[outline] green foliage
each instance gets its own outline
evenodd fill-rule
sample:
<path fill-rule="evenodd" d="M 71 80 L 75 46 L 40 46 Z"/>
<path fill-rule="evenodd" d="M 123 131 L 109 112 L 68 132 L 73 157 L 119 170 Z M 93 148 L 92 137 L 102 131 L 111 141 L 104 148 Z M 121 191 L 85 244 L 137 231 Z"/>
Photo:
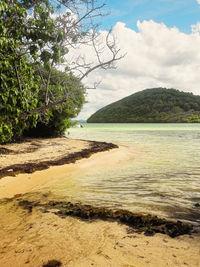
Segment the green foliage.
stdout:
<path fill-rule="evenodd" d="M 132 123 L 139 122 L 200 122 L 200 96 L 196 96 L 191 93 L 186 93 L 173 89 L 158 88 L 154 88 L 141 91 L 127 97 L 109 105 L 99 110 L 90 117 L 87 122 L 91 123 L 110 122 Z"/>
<path fill-rule="evenodd" d="M 60 106 L 52 108 L 46 112 L 45 116 L 42 120 L 40 119 L 35 127 L 32 127 L 26 131 L 25 131 L 24 135 L 33 137 L 52 137 L 59 136 L 64 134 L 67 128 L 71 127 L 71 122 L 70 118 L 76 117 L 80 111 L 85 101 L 84 93 L 85 93 L 84 87 L 79 82 L 77 88 L 73 92 L 64 104 Z M 70 92 L 73 86 L 76 81 L 78 82 L 77 78 L 73 74 L 68 75 L 65 73 L 54 69 L 53 68 L 49 86 L 51 94 L 56 102 L 64 97 L 63 93 Z M 41 89 L 39 93 L 40 98 L 39 101 L 39 106 L 42 106 L 44 101 L 44 95 L 45 93 L 44 88 L 40 87 Z M 43 69 L 41 68 L 37 71 L 41 73 L 44 81 L 47 79 L 48 73 Z"/>
<path fill-rule="evenodd" d="M 56 23 L 52 15 L 54 13 L 54 9 L 49 0 L 38 0 L 32 1 L 24 0 L 21 4 L 22 7 L 24 7 L 31 12 L 31 16 L 26 16 L 26 22 L 27 23 L 23 24 L 24 29 L 23 33 L 26 41 L 24 43 L 27 47 L 29 54 L 35 62 L 42 63 L 46 69 L 49 69 L 52 62 L 57 63 L 62 62 L 64 55 L 68 52 L 62 44 L 66 36 L 63 30 L 57 28 Z"/>
<path fill-rule="evenodd" d="M 25 130 L 35 127 L 37 123 L 39 123 L 36 129 L 40 130 L 39 125 L 43 127 L 48 127 L 48 131 L 53 129 L 53 135 L 62 134 L 69 124 L 69 118 L 75 116 L 80 110 L 84 101 L 84 91 L 81 85 L 78 84 L 77 89 L 70 96 L 68 100 L 64 103 L 62 107 L 55 106 L 55 108 L 48 109 L 45 105 L 47 105 L 45 91 L 49 84 L 48 76 L 51 77 L 48 90 L 53 96 L 51 100 L 58 101 L 62 98 L 64 98 L 63 89 L 67 92 L 73 88 L 72 84 L 66 83 L 65 85 L 57 81 L 62 78 L 66 81 L 75 80 L 76 83 L 76 78 L 70 74 L 66 77 L 63 73 L 52 70 L 52 66 L 62 62 L 68 51 L 63 45 L 63 41 L 66 37 L 65 33 L 61 28 L 57 27 L 57 22 L 53 18 L 54 9 L 49 0 L 1 0 L 0 9 L 0 143 L 10 142 L 20 138 Z M 37 70 L 39 67 L 43 70 L 43 81 L 41 81 L 41 75 Z M 41 112 L 37 112 L 38 108 L 44 106 Z M 46 124 L 39 122 L 40 117 Z"/>
<path fill-rule="evenodd" d="M 30 116 L 26 122 L 19 119 L 20 115 L 30 109 L 35 108 L 37 104 L 37 98 L 33 97 L 37 93 L 38 87 L 35 82 L 36 78 L 32 69 L 28 63 L 25 55 L 19 55 L 21 46 L 20 43 L 23 38 L 23 25 L 26 14 L 26 10 L 20 7 L 12 1 L 8 0 L 9 1 L 2 1 L 0 7 L 0 18 L 1 16 L 0 25 L 0 143 L 8 142 L 12 139 L 14 140 L 20 136 L 25 128 L 29 127 L 29 125 L 34 125 L 36 122 L 37 115 Z"/>
<path fill-rule="evenodd" d="M 195 123 L 200 122 L 200 115 L 194 114 L 189 115 L 186 119 L 185 117 L 185 122 L 191 123 Z"/>

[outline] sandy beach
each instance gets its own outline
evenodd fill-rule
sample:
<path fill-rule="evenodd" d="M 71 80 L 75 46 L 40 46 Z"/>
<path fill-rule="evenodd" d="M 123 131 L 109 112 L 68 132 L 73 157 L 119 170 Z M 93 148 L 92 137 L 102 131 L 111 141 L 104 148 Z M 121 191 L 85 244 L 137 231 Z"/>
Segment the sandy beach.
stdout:
<path fill-rule="evenodd" d="M 200 238 L 198 234 L 184 235 L 173 238 L 165 234 L 156 234 L 152 236 L 146 236 L 128 225 L 113 221 L 99 219 L 85 220 L 73 216 L 59 216 L 57 205 L 50 209 L 42 207 L 57 197 L 50 193 L 42 192 L 42 186 L 56 178 L 57 173 L 62 180 L 62 174 L 81 172 L 84 168 L 96 165 L 100 168 L 105 164 L 117 164 L 131 156 L 124 149 L 105 149 L 90 153 L 82 160 L 80 153 L 73 162 L 62 165 L 60 160 L 76 153 L 92 147 L 90 142 L 63 138 L 28 140 L 24 143 L 5 146 L 0 146 L 0 170 L 2 174 L 0 181 L 0 267 L 18 267 L 27 266 L 31 267 L 48 266 L 121 266 L 125 267 L 132 266 L 138 267 L 149 266 L 200 266 Z M 43 161 L 48 163 L 42 170 L 30 169 L 31 164 L 39 164 Z M 30 166 L 23 174 L 23 168 L 13 169 L 23 165 Z M 5 170 L 10 172 L 10 176 L 5 176 Z M 23 205 L 27 203 L 33 203 L 30 205 Z M 52 166 L 49 161 L 54 162 Z M 55 162 L 60 163 L 58 167 Z"/>

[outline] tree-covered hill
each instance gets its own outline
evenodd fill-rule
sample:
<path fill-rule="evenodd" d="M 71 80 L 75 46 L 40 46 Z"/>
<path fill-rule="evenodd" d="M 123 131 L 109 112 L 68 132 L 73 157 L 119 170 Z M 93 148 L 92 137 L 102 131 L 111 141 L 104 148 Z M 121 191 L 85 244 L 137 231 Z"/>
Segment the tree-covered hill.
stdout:
<path fill-rule="evenodd" d="M 90 117 L 87 121 L 89 123 L 130 123 L 145 122 L 149 123 L 154 122 L 200 122 L 200 96 L 193 95 L 192 93 L 187 93 L 181 92 L 175 89 L 157 88 L 143 90 L 131 95 L 111 104 L 106 106 L 99 110 Z"/>

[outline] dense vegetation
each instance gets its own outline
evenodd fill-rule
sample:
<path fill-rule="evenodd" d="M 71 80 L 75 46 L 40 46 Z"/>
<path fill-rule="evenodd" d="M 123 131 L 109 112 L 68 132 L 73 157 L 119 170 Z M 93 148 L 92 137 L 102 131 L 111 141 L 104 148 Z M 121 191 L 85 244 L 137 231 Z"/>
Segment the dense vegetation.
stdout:
<path fill-rule="evenodd" d="M 15 0 L 3 0 L 0 6 L 0 143 L 3 143 L 19 139 L 24 133 L 39 136 L 59 135 L 63 133 L 70 123 L 69 118 L 75 117 L 78 113 L 84 102 L 84 88 L 75 76 L 69 70 L 68 74 L 58 71 L 53 68 L 64 61 L 64 57 L 68 51 L 63 45 L 66 35 L 62 28 L 58 29 L 57 22 L 53 17 L 54 9 L 49 0 L 25 0 L 21 1 Z"/>
<path fill-rule="evenodd" d="M 70 118 L 73 118 L 77 116 L 85 102 L 85 97 L 84 95 L 85 91 L 83 85 L 79 84 L 78 90 L 74 90 L 74 92 L 70 96 L 63 104 L 56 107 L 51 108 L 43 114 L 40 114 L 36 122 L 36 125 L 31 127 L 31 126 L 23 132 L 23 135 L 33 137 L 54 137 L 62 135 L 65 133 L 66 129 L 70 127 L 72 122 Z M 49 86 L 51 91 L 52 97 L 56 96 L 56 99 L 62 98 L 63 94 L 63 88 L 66 92 L 70 92 L 72 89 L 72 84 L 78 79 L 73 75 L 67 75 L 66 73 L 53 69 L 51 75 Z M 45 97 L 45 92 L 44 87 L 40 87 L 38 95 L 38 107 L 43 106 Z M 37 75 L 38 71 L 41 74 L 44 81 L 48 78 L 48 74 L 45 69 L 39 68 L 41 69 L 35 71 Z"/>
<path fill-rule="evenodd" d="M 90 117 L 87 121 L 89 123 L 121 123 L 154 122 L 158 123 L 163 122 L 200 122 L 200 96 L 196 96 L 191 93 L 187 93 L 181 92 L 175 89 L 157 88 L 143 90 L 131 95 L 111 104 L 99 110 Z"/>
<path fill-rule="evenodd" d="M 122 57 L 118 54 L 120 50 L 115 48 L 115 40 L 109 40 L 110 33 L 100 42 L 99 36 L 100 34 L 97 30 L 97 18 L 102 16 L 102 3 L 98 7 L 97 1 L 89 0 L 0 0 L 0 144 L 17 140 L 21 138 L 24 134 L 34 136 L 56 136 L 62 134 L 70 124 L 70 118 L 76 117 L 80 110 L 84 102 L 85 89 L 82 84 L 82 80 L 92 72 L 98 68 L 108 69 L 113 67 L 113 63 Z M 94 50 L 96 56 L 96 60 L 88 61 L 85 56 L 79 54 L 79 49 L 82 44 Z M 102 54 L 106 48 L 111 52 L 107 59 Z"/>

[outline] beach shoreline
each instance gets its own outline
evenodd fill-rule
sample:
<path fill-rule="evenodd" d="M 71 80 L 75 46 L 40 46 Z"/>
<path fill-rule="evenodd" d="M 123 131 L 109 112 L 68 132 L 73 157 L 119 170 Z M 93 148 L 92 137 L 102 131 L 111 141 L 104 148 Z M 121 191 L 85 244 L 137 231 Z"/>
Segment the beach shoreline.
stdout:
<path fill-rule="evenodd" d="M 200 250 L 200 236 L 195 234 L 191 235 L 183 235 L 173 238 L 165 234 L 145 235 L 143 232 L 139 233 L 136 229 L 118 221 L 107 220 L 98 218 L 92 220 L 81 219 L 76 216 L 60 212 L 67 204 L 63 201 L 59 202 L 50 200 L 52 196 L 35 192 L 25 194 L 21 196 L 8 199 L 0 199 L 0 266 L 5 267 L 19 267 L 26 266 L 30 267 L 59 266 L 114 266 L 124 267 L 128 266 L 143 267 L 148 266 L 152 267 L 159 266 L 199 266 Z M 81 212 L 80 205 L 77 210 Z"/>
<path fill-rule="evenodd" d="M 119 151 L 118 146 L 111 143 L 100 142 L 71 139 L 63 137 L 64 138 L 52 138 L 46 139 L 42 138 L 32 139 L 27 139 L 26 142 L 9 144 L 8 146 L 0 146 L 0 151 L 7 149 L 10 153 L 0 153 L 0 199 L 5 198 L 11 198 L 15 195 L 22 194 L 35 190 L 39 190 L 44 185 L 61 179 L 65 176 L 75 175 L 79 172 L 83 172 L 87 168 L 91 167 L 88 163 L 90 159 L 98 155 L 98 159 L 102 160 L 102 165 L 105 163 L 104 158 L 109 161 L 110 154 L 112 155 Z"/>
<path fill-rule="evenodd" d="M 33 139 L 29 138 L 25 139 L 23 143 L 14 143 L 7 146 L 0 146 L 0 178 L 7 176 L 14 176 L 21 173 L 32 173 L 36 171 L 41 170 L 47 169 L 51 166 L 58 166 L 71 163 L 75 163 L 78 159 L 88 158 L 95 153 L 107 151 L 114 148 L 119 148 L 115 144 L 103 142 L 69 139 L 66 137 L 61 137 L 59 138 L 50 138 L 46 139 L 42 138 Z M 53 160 L 51 154 L 53 152 Z"/>
<path fill-rule="evenodd" d="M 200 236 L 195 234 L 186 234 L 173 238 L 169 236 L 170 234 L 164 231 L 161 224 L 161 231 L 157 231 L 149 225 L 140 231 L 135 227 L 128 224 L 126 220 L 134 220 L 129 212 L 118 214 L 112 211 L 104 210 L 80 203 L 70 203 L 61 198 L 55 197 L 50 193 L 43 192 L 41 185 L 45 184 L 59 173 L 73 172 L 79 169 L 83 161 L 82 169 L 87 166 L 88 157 L 92 155 L 92 160 L 101 167 L 109 157 L 121 159 L 120 149 L 108 151 L 113 147 L 102 142 L 93 142 L 63 138 L 59 139 L 43 139 L 44 144 L 40 139 L 35 139 L 22 144 L 16 145 L 15 150 L 12 145 L 0 147 L 2 153 L 0 158 L 2 174 L 11 169 L 9 176 L 4 176 L 0 181 L 0 267 L 16 267 L 27 266 L 32 267 L 47 266 L 48 261 L 51 266 L 120 266 L 127 267 L 133 266 L 137 267 L 148 266 L 199 266 L 200 254 Z M 15 166 L 29 165 L 29 169 L 25 169 L 25 174 L 12 175 L 19 173 L 12 167 L 15 159 Z M 49 164 L 42 165 L 43 170 L 30 169 L 32 162 L 38 166 L 42 158 L 44 162 L 51 162 L 54 167 Z M 76 156 L 70 157 L 77 163 L 65 163 L 70 154 Z M 139 220 L 139 225 L 147 218 L 142 215 Z M 173 227 L 167 222 L 169 230 Z M 37 184 L 41 190 L 37 191 Z M 19 172 L 24 172 L 23 167 Z M 60 162 L 61 158 L 66 160 Z M 154 224 L 158 224 L 159 219 Z M 3 151 L 2 147 L 7 148 Z M 104 153 L 95 153 L 102 151 Z M 34 160 L 30 161 L 32 156 Z M 82 153 L 79 151 L 87 151 Z"/>

